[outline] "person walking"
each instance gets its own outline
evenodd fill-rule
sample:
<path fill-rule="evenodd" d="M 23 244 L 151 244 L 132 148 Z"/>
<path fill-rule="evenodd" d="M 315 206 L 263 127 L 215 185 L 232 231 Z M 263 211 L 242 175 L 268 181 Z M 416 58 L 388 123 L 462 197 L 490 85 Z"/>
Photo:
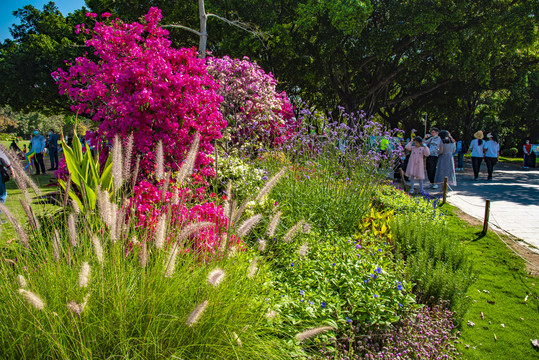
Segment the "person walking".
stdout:
<path fill-rule="evenodd" d="M 435 128 L 431 128 L 430 138 L 428 134 L 426 135 L 427 139 L 424 143 L 428 148 L 430 155 L 427 157 L 426 164 L 427 175 L 432 189 L 437 189 L 438 185 L 434 181 L 438 159 L 438 153 L 440 149 L 441 143 L 439 136 L 439 129 Z"/>
<path fill-rule="evenodd" d="M 425 177 L 425 170 L 424 172 L 425 163 L 424 158 L 429 156 L 430 152 L 427 146 L 423 143 L 423 139 L 420 137 L 416 137 L 406 145 L 405 149 L 411 152 L 410 157 L 408 163 L 406 167 L 406 174 L 410 179 L 410 185 L 411 187 L 410 194 L 414 194 L 414 183 L 415 179 L 419 179 L 420 192 L 423 192 L 423 181 Z"/>
<path fill-rule="evenodd" d="M 448 184 L 455 186 L 457 185 L 455 173 L 454 159 L 453 156 L 456 146 L 455 142 L 448 131 L 443 130 L 438 134 L 441 140 L 441 144 L 440 149 L 438 155 L 438 162 L 436 170 L 434 182 L 437 183 L 443 183 L 446 176 L 448 179 Z"/>
<path fill-rule="evenodd" d="M 462 140 L 460 140 L 456 142 L 457 163 L 456 171 L 457 170 L 463 171 L 463 159 L 465 151 L 464 150 L 464 144 Z"/>
<path fill-rule="evenodd" d="M 480 169 L 481 164 L 483 160 L 484 154 L 484 143 L 483 139 L 484 137 L 483 132 L 480 130 L 473 135 L 475 139 L 471 141 L 468 153 L 471 153 L 472 165 L 474 176 L 474 181 L 478 181 L 478 177 Z"/>
<path fill-rule="evenodd" d="M 484 146 L 485 158 L 485 162 L 487 166 L 488 177 L 486 181 L 492 181 L 493 170 L 498 160 L 500 149 L 498 142 L 498 137 L 496 133 L 488 133 L 486 137 L 490 140 L 486 142 Z"/>
<path fill-rule="evenodd" d="M 2 167 L 0 173 L 4 173 L 5 172 L 10 173 L 11 177 L 14 177 L 14 172 L 9 159 L 1 150 L 0 152 L 0 167 Z M 0 202 L 4 205 L 7 197 L 7 190 L 5 182 L 2 175 L 1 177 L 0 175 Z M 3 224 L 7 221 L 0 219 L 0 224 Z"/>
<path fill-rule="evenodd" d="M 529 169 L 531 163 L 532 153 L 532 147 L 530 143 L 530 140 L 528 139 L 523 146 L 523 155 L 524 153 L 523 160 L 523 168 L 525 169 Z"/>
<path fill-rule="evenodd" d="M 51 128 L 49 131 L 48 147 L 51 165 L 51 168 L 47 170 L 57 170 L 58 168 L 58 137 Z"/>
<path fill-rule="evenodd" d="M 46 174 L 45 167 L 43 159 L 43 154 L 45 150 L 45 144 L 46 146 L 45 138 L 39 134 L 39 129 L 34 129 L 34 135 L 31 140 L 30 144 L 31 150 L 35 152 L 36 165 L 36 171 L 35 175 L 40 175 L 41 172 L 44 176 Z"/>

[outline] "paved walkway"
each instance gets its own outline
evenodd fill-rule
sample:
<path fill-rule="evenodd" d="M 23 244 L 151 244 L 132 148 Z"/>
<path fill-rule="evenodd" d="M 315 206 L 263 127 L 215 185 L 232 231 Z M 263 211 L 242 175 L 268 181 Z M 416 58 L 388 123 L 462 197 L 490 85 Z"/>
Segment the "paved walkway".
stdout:
<path fill-rule="evenodd" d="M 539 168 L 525 170 L 515 164 L 497 163 L 494 172 L 493 181 L 486 182 L 487 170 L 483 161 L 478 182 L 473 181 L 473 173 L 471 167 L 471 162 L 467 161 L 465 165 L 464 171 L 457 171 L 457 185 L 452 191 L 448 192 L 448 202 L 458 207 L 468 214 L 483 221 L 485 209 L 485 199 L 491 199 L 490 225 L 500 228 L 531 245 L 533 251 L 539 253 Z"/>

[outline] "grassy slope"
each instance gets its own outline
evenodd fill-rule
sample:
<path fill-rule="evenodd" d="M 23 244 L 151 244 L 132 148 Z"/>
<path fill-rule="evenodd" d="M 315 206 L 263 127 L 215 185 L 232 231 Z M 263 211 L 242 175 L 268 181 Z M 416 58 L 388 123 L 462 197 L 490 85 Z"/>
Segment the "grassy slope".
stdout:
<path fill-rule="evenodd" d="M 464 359 L 478 359 L 499 360 L 539 359 L 539 352 L 532 347 L 530 340 L 539 338 L 539 278 L 528 275 L 524 269 L 524 262 L 514 254 L 494 233 L 490 232 L 485 236 L 481 236 L 481 228 L 477 226 L 468 226 L 465 222 L 454 215 L 454 208 L 448 205 L 443 205 L 448 211 L 448 219 L 450 228 L 464 240 L 475 261 L 475 268 L 477 272 L 477 280 L 470 288 L 467 295 L 472 299 L 472 303 L 461 325 L 461 336 L 458 348 Z M 476 325 L 472 327 L 467 325 L 468 319 Z M 523 299 L 530 294 L 526 303 Z M 465 344 L 471 345 L 466 349 Z M 480 317 L 484 313 L 484 320 Z"/>

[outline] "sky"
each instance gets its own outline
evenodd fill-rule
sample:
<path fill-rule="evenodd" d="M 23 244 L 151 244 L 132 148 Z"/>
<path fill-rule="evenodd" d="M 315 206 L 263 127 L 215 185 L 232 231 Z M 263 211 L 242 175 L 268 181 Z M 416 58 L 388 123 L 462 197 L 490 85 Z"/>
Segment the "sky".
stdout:
<path fill-rule="evenodd" d="M 27 5 L 33 5 L 36 9 L 42 10 L 44 5 L 51 0 L 0 0 L 0 42 L 4 41 L 7 38 L 11 38 L 11 34 L 9 33 L 9 29 L 14 23 L 18 23 L 18 19 L 12 15 L 14 11 Z M 84 0 L 54 0 L 55 3 L 64 16 L 73 11 L 82 8 L 85 4 Z"/>

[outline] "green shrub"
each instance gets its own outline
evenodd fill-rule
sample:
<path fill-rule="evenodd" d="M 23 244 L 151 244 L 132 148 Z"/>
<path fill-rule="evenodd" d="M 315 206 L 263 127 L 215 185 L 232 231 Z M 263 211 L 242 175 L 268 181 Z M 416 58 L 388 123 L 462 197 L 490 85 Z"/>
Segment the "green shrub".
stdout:
<path fill-rule="evenodd" d="M 502 156 L 511 157 L 516 157 L 518 150 L 515 148 L 511 148 L 507 149 L 502 149 L 500 152 Z"/>

